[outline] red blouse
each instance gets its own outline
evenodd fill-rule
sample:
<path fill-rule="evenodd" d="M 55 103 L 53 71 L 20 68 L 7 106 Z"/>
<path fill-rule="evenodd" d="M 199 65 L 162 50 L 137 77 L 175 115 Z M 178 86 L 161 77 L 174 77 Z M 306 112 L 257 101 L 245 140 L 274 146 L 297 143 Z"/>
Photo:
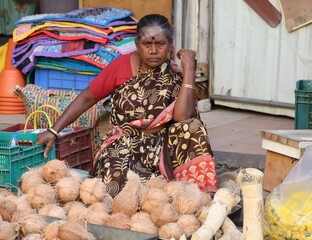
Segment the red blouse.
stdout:
<path fill-rule="evenodd" d="M 116 87 L 124 83 L 133 77 L 130 61 L 130 57 L 131 53 L 122 55 L 113 60 L 110 64 L 105 67 L 98 76 L 93 79 L 89 84 L 90 91 L 94 95 L 96 99 L 100 100 L 110 95 Z"/>

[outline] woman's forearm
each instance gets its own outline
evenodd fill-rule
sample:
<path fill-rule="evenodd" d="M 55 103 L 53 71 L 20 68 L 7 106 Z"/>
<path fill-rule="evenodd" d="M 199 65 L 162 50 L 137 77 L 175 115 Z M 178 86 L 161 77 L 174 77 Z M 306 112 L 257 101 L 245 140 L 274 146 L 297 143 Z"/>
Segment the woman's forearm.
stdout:
<path fill-rule="evenodd" d="M 66 109 L 62 114 L 60 117 L 53 126 L 53 129 L 58 132 L 59 132 L 70 124 L 74 122 L 77 118 L 97 102 L 98 100 L 94 97 L 89 88 L 86 88 L 85 90 L 78 95 L 75 99 Z"/>

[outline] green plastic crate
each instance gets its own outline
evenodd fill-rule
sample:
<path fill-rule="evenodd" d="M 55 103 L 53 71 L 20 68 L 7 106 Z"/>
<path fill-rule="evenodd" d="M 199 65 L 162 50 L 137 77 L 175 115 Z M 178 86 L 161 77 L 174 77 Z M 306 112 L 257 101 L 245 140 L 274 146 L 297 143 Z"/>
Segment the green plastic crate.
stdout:
<path fill-rule="evenodd" d="M 296 82 L 295 99 L 295 129 L 312 129 L 312 80 L 299 80 Z"/>
<path fill-rule="evenodd" d="M 0 187 L 9 189 L 12 191 L 16 191 L 18 187 L 18 183 L 21 176 L 26 171 L 30 168 L 38 167 L 43 165 L 50 160 L 55 159 L 56 156 L 55 145 L 48 154 L 48 158 L 44 158 L 44 153 L 45 145 L 42 144 L 29 146 L 21 146 L 9 147 L 10 138 L 13 133 L 7 132 L 0 132 Z M 31 141 L 34 145 L 37 138 L 37 134 L 31 133 L 17 133 L 17 140 L 26 140 Z"/>

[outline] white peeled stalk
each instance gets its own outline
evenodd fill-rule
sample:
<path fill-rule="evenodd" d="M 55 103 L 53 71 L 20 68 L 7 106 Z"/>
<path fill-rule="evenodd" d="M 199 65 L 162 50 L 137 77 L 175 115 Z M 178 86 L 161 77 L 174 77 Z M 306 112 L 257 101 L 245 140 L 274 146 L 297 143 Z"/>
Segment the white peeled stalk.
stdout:
<path fill-rule="evenodd" d="M 263 240 L 263 189 L 262 185 L 263 179 L 263 174 L 260 170 L 253 168 L 245 168 L 247 169 L 242 169 L 239 173 L 237 177 L 237 182 L 241 189 L 243 197 L 243 233 L 247 240 Z"/>
<path fill-rule="evenodd" d="M 245 240 L 245 237 L 243 233 L 237 229 L 236 225 L 227 217 L 224 221 L 221 227 L 221 229 L 223 233 L 222 236 L 217 240 Z"/>
<path fill-rule="evenodd" d="M 237 205 L 240 200 L 240 196 L 228 189 L 224 188 L 219 188 L 215 194 L 207 215 L 206 219 L 202 225 L 197 231 L 193 233 L 191 239 L 194 240 L 210 240 L 214 236 L 221 226 L 227 216 L 233 207 Z"/>

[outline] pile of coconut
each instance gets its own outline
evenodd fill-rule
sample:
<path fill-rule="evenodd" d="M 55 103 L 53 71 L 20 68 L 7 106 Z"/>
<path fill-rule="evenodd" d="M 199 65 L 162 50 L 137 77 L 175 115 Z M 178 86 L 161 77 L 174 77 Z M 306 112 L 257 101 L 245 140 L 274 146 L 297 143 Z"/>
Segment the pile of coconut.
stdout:
<path fill-rule="evenodd" d="M 90 240 L 96 239 L 88 229 L 88 223 L 154 234 L 165 239 L 179 239 L 184 236 L 188 237 L 201 227 L 206 218 L 212 200 L 211 195 L 200 190 L 196 184 L 179 181 L 167 182 L 163 177 L 155 177 L 142 184 L 138 175 L 132 172 L 127 175 L 128 181 L 120 193 L 114 199 L 106 192 L 106 188 L 102 180 L 98 178 L 84 178 L 76 171 L 67 167 L 66 162 L 56 159 L 48 162 L 42 167 L 29 170 L 20 177 L 20 188 L 17 195 L 4 189 L 0 190 L 0 240 L 17 239 L 45 240 L 60 239 L 81 239 Z M 59 219 L 49 223 L 45 215 Z M 220 227 L 219 234 L 215 234 L 214 239 L 218 239 L 223 233 Z"/>

